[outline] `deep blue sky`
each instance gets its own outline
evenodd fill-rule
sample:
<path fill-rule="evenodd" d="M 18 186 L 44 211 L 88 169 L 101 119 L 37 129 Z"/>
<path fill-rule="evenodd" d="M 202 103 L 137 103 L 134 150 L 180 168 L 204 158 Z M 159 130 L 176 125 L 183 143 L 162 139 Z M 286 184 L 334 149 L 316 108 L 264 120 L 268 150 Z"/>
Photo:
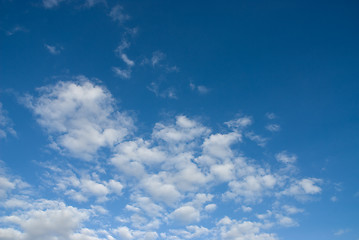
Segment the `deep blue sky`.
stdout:
<path fill-rule="evenodd" d="M 15 199 L 31 202 L 47 199 L 67 206 L 62 208 L 38 206 L 28 207 L 1 205 L 0 215 L 7 229 L 14 227 L 16 231 L 0 229 L 0 239 L 21 239 L 61 237 L 65 239 L 81 239 L 85 227 L 95 231 L 92 236 L 100 239 L 146 239 L 217 239 L 351 239 L 358 240 L 359 185 L 359 5 L 357 1 L 146 1 L 73 0 L 13 1 L 1 0 L 0 5 L 0 158 L 2 164 L 0 174 L 0 200 L 5 203 Z M 52 220 L 51 210 L 66 211 L 72 206 L 86 213 L 88 218 L 79 219 L 80 228 L 73 227 L 64 235 L 48 231 L 36 236 L 24 225 L 4 220 L 6 216 L 22 213 L 23 221 L 38 220 L 29 212 L 40 211 Z M 147 151 L 136 150 L 131 154 L 145 154 L 144 160 L 127 153 L 129 160 L 147 167 L 143 177 L 132 177 L 124 163 L 112 162 L 130 142 L 142 145 Z M 198 179 L 193 182 L 193 188 L 185 188 L 180 184 L 181 170 L 178 158 L 182 153 L 192 155 L 182 164 L 189 172 L 193 163 L 206 180 L 201 186 Z M 233 177 L 223 180 L 215 172 L 214 162 L 203 164 L 201 159 L 217 155 L 216 166 L 229 164 Z M 157 190 L 163 185 L 166 196 L 174 193 L 166 187 L 171 186 L 181 194 L 172 202 L 162 202 L 146 181 Z M 144 209 L 139 197 L 147 197 L 164 210 L 159 214 L 149 214 Z M 101 224 L 90 220 L 97 217 L 88 211 L 93 204 L 109 210 Z M 247 163 L 257 170 L 240 176 L 239 170 L 245 168 L 236 161 L 241 157 L 246 158 Z M 213 195 L 211 199 L 199 206 L 192 200 L 200 193 Z M 215 153 L 209 153 L 205 145 L 216 136 L 224 136 L 216 143 L 225 149 L 210 145 Z M 102 185 L 106 194 L 87 187 L 88 179 Z M 156 219 L 161 223 L 151 228 L 134 216 L 143 216 L 149 221 Z M 71 173 L 78 177 L 79 184 L 75 186 L 65 180 Z M 189 226 L 204 226 L 207 230 L 197 236 Z M 91 97 L 88 85 L 101 92 L 103 98 Z M 244 118 L 251 123 L 234 126 L 227 122 Z M 246 232 L 240 227 L 245 224 L 258 227 L 258 231 Z M 122 193 L 115 192 L 111 179 L 123 185 Z M 273 186 L 261 178 L 268 174 L 276 180 Z M 285 157 L 295 159 L 285 170 L 282 165 Z M 280 207 L 285 205 L 298 208 L 296 215 Z M 220 222 L 227 215 L 233 222 L 220 228 Z M 154 162 L 148 163 L 149 152 L 158 150 Z M 259 190 L 248 182 L 252 176 L 261 186 Z M 29 189 L 14 184 L 18 179 L 29 184 Z M 175 129 L 178 139 L 169 141 L 169 133 Z M 141 213 L 127 209 L 126 205 L 136 206 Z M 181 211 L 194 218 L 182 220 Z M 207 204 L 216 204 L 216 210 L 207 210 Z M 110 128 L 117 140 L 104 133 Z M 75 86 L 84 95 L 70 91 Z M 187 229 L 188 235 L 172 229 Z M 199 209 L 191 215 L 189 206 Z M 251 207 L 252 211 L 244 211 L 242 206 Z M 191 123 L 181 126 L 181 119 Z M 257 217 L 268 211 L 266 218 Z M 118 115 L 128 117 L 121 122 Z M 63 170 L 54 172 L 55 166 Z"/>

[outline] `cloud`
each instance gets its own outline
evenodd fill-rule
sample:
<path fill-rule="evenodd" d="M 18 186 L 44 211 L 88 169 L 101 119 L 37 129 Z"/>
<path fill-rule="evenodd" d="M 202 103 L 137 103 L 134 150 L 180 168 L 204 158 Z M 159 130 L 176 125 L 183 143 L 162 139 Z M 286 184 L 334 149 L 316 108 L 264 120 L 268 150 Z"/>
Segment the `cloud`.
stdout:
<path fill-rule="evenodd" d="M 227 216 L 218 222 L 218 225 L 221 226 L 219 234 L 221 239 L 226 240 L 235 240 L 239 239 L 248 240 L 274 240 L 278 239 L 275 234 L 267 233 L 262 233 L 262 229 L 266 227 L 261 223 L 249 221 L 240 221 L 229 219 Z"/>
<path fill-rule="evenodd" d="M 98 160 L 78 163 L 68 158 L 63 159 L 63 163 L 47 162 L 42 179 L 44 183 L 41 187 L 50 189 L 70 203 L 77 202 L 73 207 L 60 201 L 47 200 L 48 207 L 34 207 L 28 203 L 37 201 L 28 196 L 11 195 L 17 188 L 14 179 L 5 176 L 1 184 L 6 187 L 3 191 L 4 201 L 1 207 L 13 212 L 7 218 L 7 224 L 0 232 L 5 236 L 19 236 L 24 239 L 29 232 L 21 222 L 38 220 L 29 213 L 33 212 L 45 216 L 41 220 L 46 222 L 48 218 L 61 222 L 66 220 L 55 220 L 63 213 L 71 218 L 73 214 L 83 214 L 83 218 L 75 220 L 65 229 L 52 231 L 50 227 L 36 239 L 56 237 L 66 239 L 166 239 L 217 239 L 278 240 L 277 236 L 269 231 L 271 227 L 289 227 L 298 225 L 297 215 L 305 210 L 296 207 L 294 201 L 307 199 L 322 192 L 321 184 L 322 180 L 316 178 L 297 176 L 295 171 L 287 171 L 271 166 L 272 158 L 287 165 L 296 162 L 296 156 L 283 151 L 271 156 L 266 153 L 263 160 L 253 159 L 247 156 L 242 146 L 247 141 L 256 141 L 248 137 L 253 120 L 251 116 L 244 116 L 227 121 L 216 130 L 205 125 L 199 117 L 195 118 L 182 114 L 165 118 L 153 124 L 152 130 L 144 134 L 135 134 L 134 119 L 119 110 L 111 93 L 104 87 L 94 83 L 83 76 L 71 81 L 58 83 L 40 88 L 37 95 L 26 97 L 27 105 L 34 115 L 38 123 L 48 133 L 51 145 L 62 154 L 87 160 Z M 233 219 L 223 216 L 222 207 L 229 204 L 246 216 Z M 261 201 L 272 207 L 260 215 L 256 209 L 261 209 Z M 87 222 L 99 225 L 100 230 L 88 228 Z M 109 206 L 117 206 L 113 213 Z"/>
<path fill-rule="evenodd" d="M 271 132 L 276 132 L 280 131 L 280 125 L 276 124 L 268 124 L 266 127 L 267 130 Z"/>
<path fill-rule="evenodd" d="M 1 102 L 0 103 L 0 139 L 2 138 L 6 138 L 8 134 L 10 134 L 14 136 L 16 136 L 16 132 L 13 128 L 13 123 L 9 117 L 8 118 L 8 114 L 6 110 L 5 111 Z"/>
<path fill-rule="evenodd" d="M 266 117 L 271 120 L 275 119 L 278 117 L 273 113 L 266 113 Z"/>
<path fill-rule="evenodd" d="M 131 76 L 131 71 L 132 73 L 131 69 L 122 69 L 118 67 L 113 67 L 112 69 L 115 74 L 120 77 L 125 79 L 129 79 Z"/>
<path fill-rule="evenodd" d="M 110 12 L 109 15 L 111 17 L 113 21 L 117 21 L 121 24 L 122 24 L 126 21 L 130 19 L 130 18 L 131 17 L 123 12 L 123 7 L 121 5 L 117 5 L 113 7 Z"/>
<path fill-rule="evenodd" d="M 11 36 L 18 32 L 28 32 L 28 29 L 25 28 L 21 26 L 18 25 L 14 27 L 10 30 L 6 31 L 6 35 L 9 36 Z"/>
<path fill-rule="evenodd" d="M 340 229 L 333 234 L 336 236 L 340 236 L 345 234 L 351 231 L 349 230 L 351 229 Z"/>
<path fill-rule="evenodd" d="M 46 44 L 44 45 L 47 50 L 48 50 L 50 54 L 55 55 L 56 55 L 60 54 L 63 49 L 62 47 L 58 47 L 51 45 Z"/>
<path fill-rule="evenodd" d="M 252 141 L 254 141 L 259 146 L 264 147 L 266 144 L 268 140 L 268 139 L 265 138 L 261 136 L 256 134 L 252 131 L 245 133 L 245 136 Z"/>
<path fill-rule="evenodd" d="M 199 211 L 192 206 L 184 206 L 180 207 L 173 212 L 171 213 L 170 218 L 172 218 L 177 223 L 186 225 L 194 222 L 198 222 L 200 219 L 200 215 Z"/>
<path fill-rule="evenodd" d="M 318 186 L 316 184 L 322 183 L 320 179 L 312 178 L 305 178 L 307 179 L 296 180 L 292 183 L 290 187 L 286 189 L 281 193 L 284 195 L 293 196 L 299 199 L 305 200 L 308 196 L 318 194 L 323 190 Z"/>
<path fill-rule="evenodd" d="M 195 91 L 199 91 L 197 92 L 201 94 L 206 94 L 210 92 L 210 89 L 203 85 L 198 85 L 198 86 L 192 83 L 190 83 L 190 86 L 191 90 Z"/>
<path fill-rule="evenodd" d="M 123 53 L 122 55 L 121 53 L 121 58 L 127 65 L 131 67 L 134 66 L 135 62 L 134 64 L 134 61 L 130 60 L 127 56 L 127 55 Z"/>
<path fill-rule="evenodd" d="M 54 148 L 69 154 L 73 156 L 89 160 L 95 157 L 97 151 L 103 147 L 113 147 L 124 139 L 134 128 L 132 119 L 126 114 L 114 110 L 115 105 L 113 97 L 105 88 L 95 85 L 84 77 L 78 77 L 76 82 L 59 82 L 55 85 L 43 87 L 38 90 L 40 95 L 36 97 L 27 96 L 27 105 L 33 112 L 39 124 L 50 134 L 52 141 L 51 146 Z"/>
<path fill-rule="evenodd" d="M 285 164 L 292 164 L 296 162 L 297 160 L 297 156 L 294 154 L 290 154 L 286 151 L 283 151 L 275 155 L 276 160 Z"/>
<path fill-rule="evenodd" d="M 43 6 L 46 8 L 50 9 L 51 8 L 57 7 L 60 3 L 64 1 L 65 0 L 43 0 L 42 3 L 43 1 Z"/>

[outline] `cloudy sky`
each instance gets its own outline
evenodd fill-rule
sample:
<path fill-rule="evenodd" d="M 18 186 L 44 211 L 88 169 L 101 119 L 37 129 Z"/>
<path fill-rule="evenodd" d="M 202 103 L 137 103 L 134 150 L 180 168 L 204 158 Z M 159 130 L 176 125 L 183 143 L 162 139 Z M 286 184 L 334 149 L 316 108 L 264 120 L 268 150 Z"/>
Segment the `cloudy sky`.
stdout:
<path fill-rule="evenodd" d="M 359 2 L 348 0 L 319 1 L 275 1 L 254 0 L 224 1 L 102 0 L 0 0 L 0 240 L 153 240 L 157 239 L 264 240 L 359 240 L 359 14 Z"/>

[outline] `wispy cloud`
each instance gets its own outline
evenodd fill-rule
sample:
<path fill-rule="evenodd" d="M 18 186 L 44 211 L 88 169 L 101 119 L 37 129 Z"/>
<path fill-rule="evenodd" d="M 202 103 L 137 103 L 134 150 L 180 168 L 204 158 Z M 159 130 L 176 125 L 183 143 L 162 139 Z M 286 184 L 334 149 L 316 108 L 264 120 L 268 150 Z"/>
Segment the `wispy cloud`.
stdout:
<path fill-rule="evenodd" d="M 16 132 L 13 128 L 13 123 L 9 117 L 8 116 L 7 112 L 3 107 L 2 103 L 0 101 L 0 138 L 6 138 L 9 133 L 14 136 L 16 136 Z"/>
<path fill-rule="evenodd" d="M 203 85 L 195 85 L 195 84 L 191 82 L 190 85 L 189 85 L 192 91 L 196 91 L 201 94 L 206 94 L 210 92 L 210 89 Z"/>
<path fill-rule="evenodd" d="M 131 69 L 122 69 L 118 67 L 112 67 L 113 72 L 118 76 L 125 79 L 129 79 L 131 76 Z"/>
<path fill-rule="evenodd" d="M 351 231 L 349 230 L 351 229 L 340 229 L 333 234 L 336 236 L 340 236 L 345 234 Z"/>
<path fill-rule="evenodd" d="M 7 36 L 11 36 L 18 32 L 28 32 L 28 29 L 27 29 L 23 27 L 18 25 L 16 26 L 11 29 L 7 31 L 6 30 L 6 34 Z"/>
<path fill-rule="evenodd" d="M 60 54 L 63 49 L 63 47 L 57 47 L 53 45 L 46 44 L 44 45 L 46 49 L 47 49 L 50 54 L 55 55 L 56 55 Z"/>
<path fill-rule="evenodd" d="M 58 6 L 60 3 L 64 1 L 65 0 L 43 0 L 42 2 L 44 7 L 50 9 L 50 8 L 54 8 Z"/>
<path fill-rule="evenodd" d="M 116 21 L 122 24 L 126 21 L 130 19 L 130 16 L 124 13 L 123 8 L 121 5 L 117 5 L 113 7 L 110 12 L 109 15 L 112 19 L 114 21 Z"/>
<path fill-rule="evenodd" d="M 280 125 L 276 124 L 268 124 L 266 127 L 267 130 L 271 132 L 276 132 L 280 131 Z"/>

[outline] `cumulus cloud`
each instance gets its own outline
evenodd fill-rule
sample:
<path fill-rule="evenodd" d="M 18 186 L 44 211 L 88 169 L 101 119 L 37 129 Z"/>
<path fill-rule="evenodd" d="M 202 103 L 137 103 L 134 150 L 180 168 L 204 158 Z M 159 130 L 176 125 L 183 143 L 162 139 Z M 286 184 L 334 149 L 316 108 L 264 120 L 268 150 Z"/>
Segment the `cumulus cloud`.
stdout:
<path fill-rule="evenodd" d="M 59 150 L 68 153 L 73 156 L 89 160 L 93 158 L 98 150 L 102 147 L 112 147 L 122 141 L 134 128 L 132 119 L 124 113 L 114 110 L 115 102 L 111 94 L 104 88 L 94 84 L 84 77 L 79 77 L 77 82 L 59 82 L 55 85 L 39 88 L 39 97 L 27 97 L 27 105 L 33 112 L 36 117 L 39 124 L 49 132 L 52 140 L 52 147 Z"/>
<path fill-rule="evenodd" d="M 63 154 L 89 160 L 99 156 L 105 156 L 97 161 L 81 162 L 83 169 L 78 169 L 77 165 L 68 163 L 63 165 L 49 164 L 43 177 L 48 187 L 70 202 L 76 201 L 76 207 L 53 201 L 46 207 L 32 207 L 27 196 L 16 196 L 8 197 L 17 187 L 13 179 L 5 176 L 0 186 L 5 186 L 2 195 L 6 198 L 0 206 L 14 212 L 6 218 L 7 225 L 0 230 L 4 239 L 17 236 L 21 239 L 38 234 L 36 239 L 48 238 L 69 239 L 167 239 L 218 239 L 277 240 L 277 236 L 269 231 L 272 226 L 287 227 L 298 226 L 297 215 L 305 210 L 296 207 L 294 202 L 321 193 L 321 180 L 316 178 L 297 177 L 296 172 L 273 168 L 270 161 L 252 159 L 247 156 L 241 146 L 252 139 L 248 135 L 253 120 L 251 116 L 244 116 L 227 121 L 216 131 L 204 125 L 200 119 L 182 114 L 156 122 L 147 135 L 135 135 L 133 119 L 123 112 L 118 111 L 115 101 L 106 88 L 93 83 L 85 77 L 76 80 L 43 87 L 38 90 L 38 95 L 27 98 L 27 105 L 33 112 L 40 126 L 44 128 L 49 135 L 52 146 Z M 69 222 L 66 228 L 52 230 L 50 222 L 46 232 L 31 233 L 22 222 L 31 222 L 46 221 L 52 218 L 61 223 L 65 221 L 61 214 L 71 217 L 74 213 L 82 216 Z M 245 212 L 246 218 L 233 219 L 222 215 L 221 206 L 232 203 L 236 209 Z M 283 151 L 272 156 L 264 155 L 271 160 L 274 158 L 287 166 L 296 162 L 297 156 Z M 87 220 L 96 221 L 94 215 L 103 223 L 102 231 L 86 227 Z M 258 214 L 256 205 L 264 201 L 273 207 L 262 214 Z M 113 204 L 119 212 L 112 213 L 109 207 Z M 203 219 L 212 219 L 202 227 Z M 215 223 L 213 216 L 221 220 Z M 34 217 L 31 213 L 44 218 Z M 294 201 L 288 204 L 290 198 Z"/>

